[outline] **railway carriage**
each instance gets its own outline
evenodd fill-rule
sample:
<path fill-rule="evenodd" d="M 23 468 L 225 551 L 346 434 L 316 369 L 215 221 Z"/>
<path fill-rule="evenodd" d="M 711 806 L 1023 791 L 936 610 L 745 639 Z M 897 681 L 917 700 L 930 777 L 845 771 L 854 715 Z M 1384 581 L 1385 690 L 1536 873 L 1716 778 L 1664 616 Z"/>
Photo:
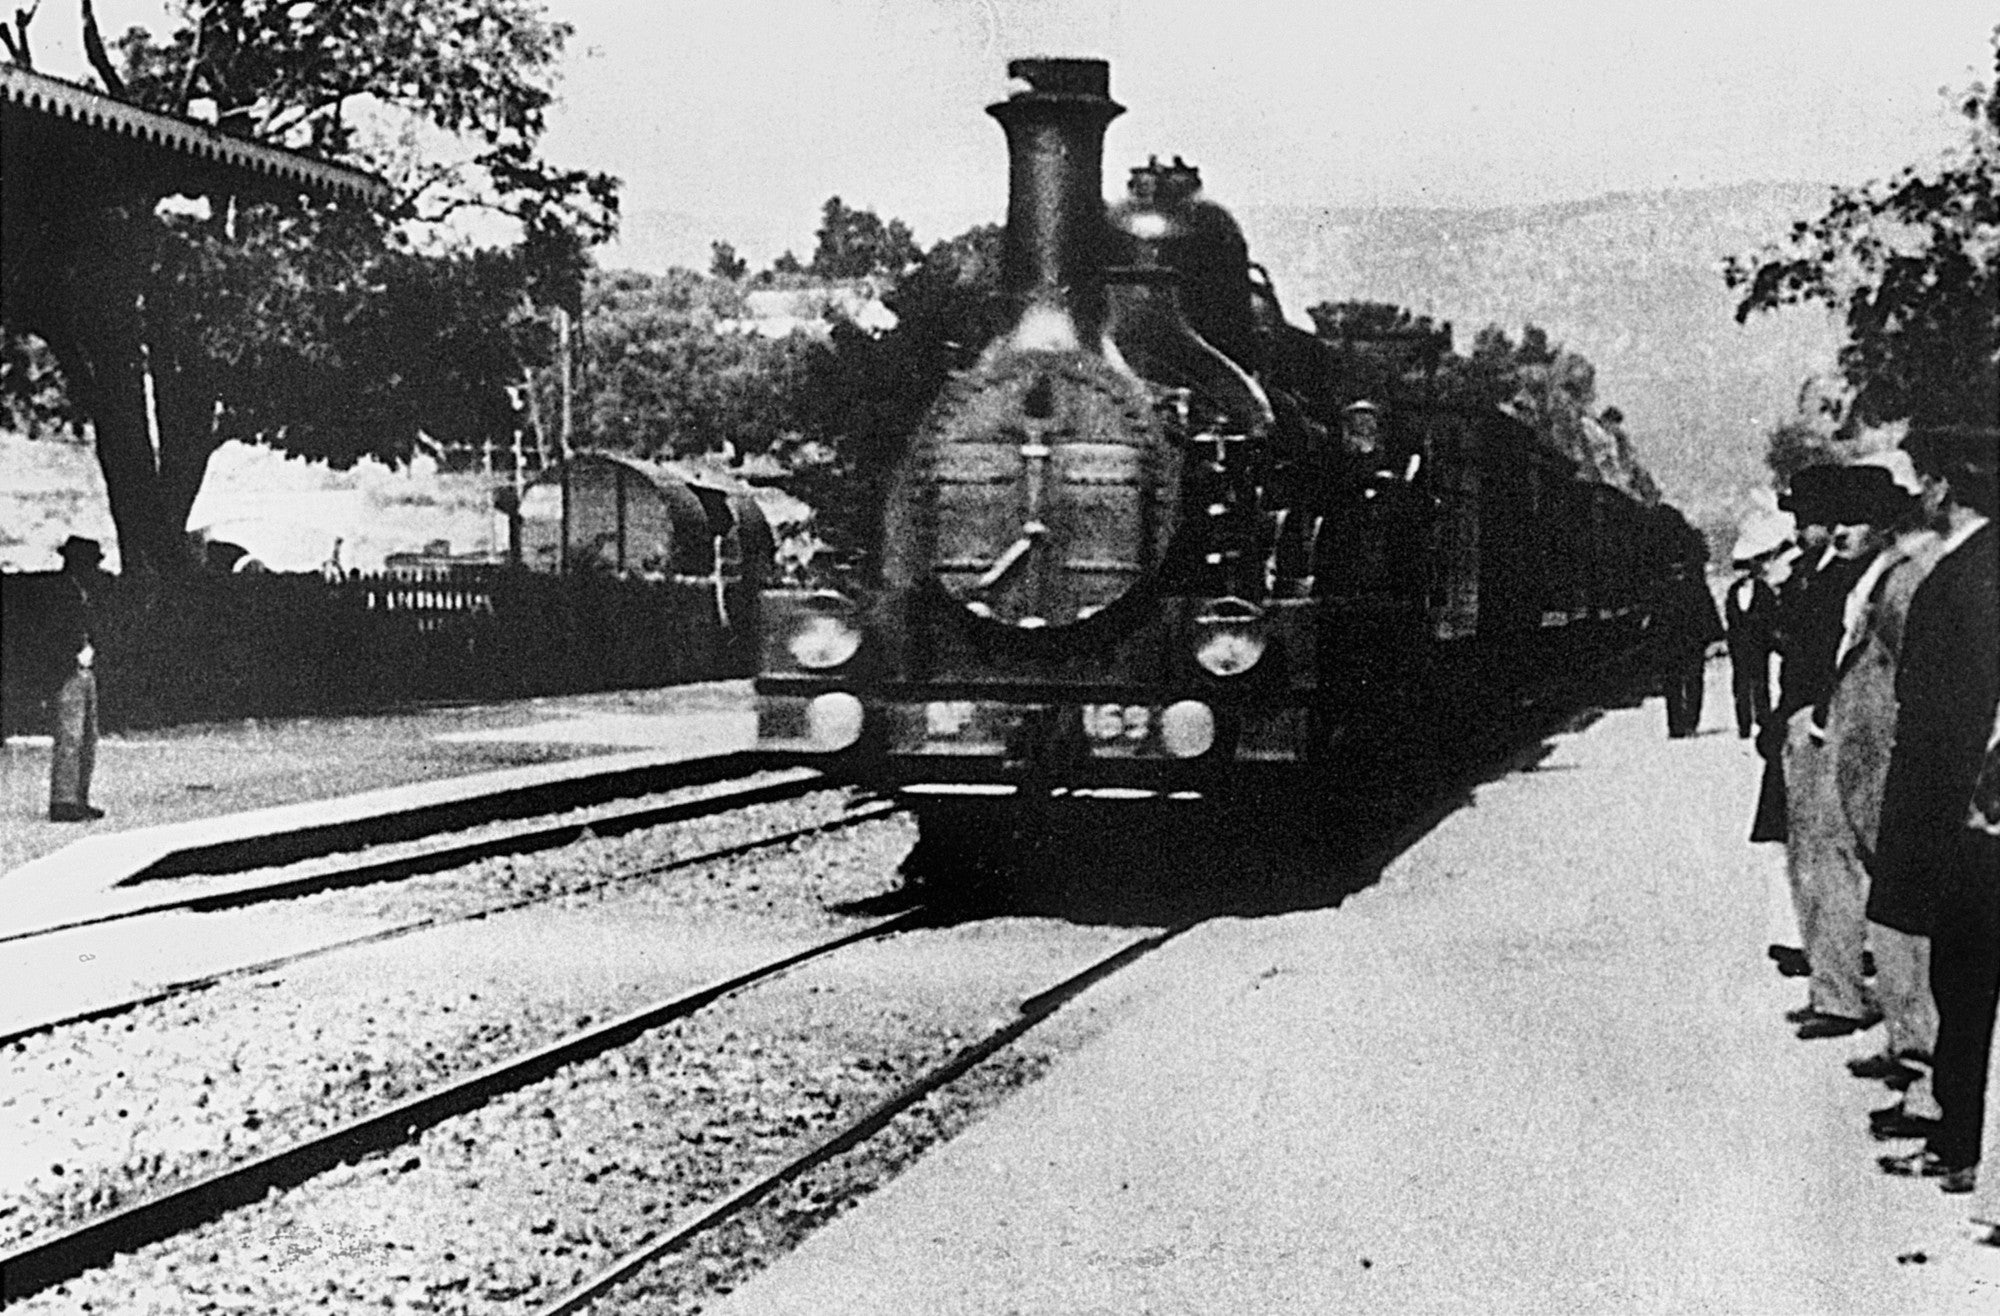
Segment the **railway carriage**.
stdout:
<path fill-rule="evenodd" d="M 1101 61 L 1024 60 L 1009 68 L 1027 87 L 989 110 L 1008 134 L 1011 183 L 1003 274 L 1013 325 L 947 384 L 903 451 L 884 516 L 878 578 L 845 591 L 781 588 L 762 594 L 758 744 L 907 798 L 918 810 L 927 844 L 988 843 L 1054 797 L 1203 799 L 1327 787 L 1330 771 L 1385 738 L 1432 732 L 1635 640 L 1674 541 L 1656 526 L 1672 514 L 1589 479 L 1519 420 L 1498 410 L 1359 399 L 1331 346 L 1288 324 L 1232 217 L 1200 195 L 1198 174 L 1179 161 L 1135 169 L 1129 197 L 1107 209 L 1100 179 L 1104 127 L 1118 114 Z"/>

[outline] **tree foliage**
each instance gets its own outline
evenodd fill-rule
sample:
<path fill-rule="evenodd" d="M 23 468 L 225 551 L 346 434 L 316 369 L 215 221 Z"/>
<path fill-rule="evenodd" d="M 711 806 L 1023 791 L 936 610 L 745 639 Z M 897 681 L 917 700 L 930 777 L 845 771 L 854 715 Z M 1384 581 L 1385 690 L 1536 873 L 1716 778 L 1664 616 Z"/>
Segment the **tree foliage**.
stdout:
<path fill-rule="evenodd" d="M 816 234 L 817 243 L 809 269 L 814 277 L 831 280 L 858 279 L 878 274 L 897 277 L 925 258 L 910 229 L 900 220 L 883 221 L 871 210 L 849 208 L 836 194 L 823 204 L 821 225 Z"/>
<path fill-rule="evenodd" d="M 743 279 L 747 272 L 747 261 L 740 257 L 732 244 L 724 241 L 711 242 L 711 261 L 709 273 L 713 277 L 731 282 L 737 282 Z"/>
<path fill-rule="evenodd" d="M 569 29 L 547 20 L 537 0 L 208 1 L 179 9 L 178 26 L 162 37 L 134 27 L 107 47 L 85 3 L 85 45 L 106 94 L 152 110 L 211 119 L 222 132 L 356 164 L 389 180 L 396 199 L 380 213 L 332 204 L 254 204 L 220 193 L 192 206 L 161 207 L 162 195 L 135 190 L 75 219 L 69 251 L 8 288 L 6 331 L 41 340 L 59 365 L 68 396 L 93 429 L 127 571 L 172 575 L 188 567 L 181 531 L 212 451 L 227 438 L 257 439 L 344 464 L 360 456 L 407 457 L 420 429 L 442 438 L 510 424 L 504 390 L 549 340 L 536 306 L 578 306 L 587 241 L 607 235 L 615 222 L 615 179 L 549 167 L 536 156 L 555 62 Z M 518 220 L 522 240 L 508 252 L 477 252 L 430 225 L 473 207 Z"/>
<path fill-rule="evenodd" d="M 951 372 L 971 367 L 986 344 L 1005 327 L 1006 312 L 1000 294 L 1002 228 L 988 224 L 936 244 L 883 298 L 898 320 L 894 328 L 878 335 L 851 323 L 835 323 L 828 343 L 811 354 L 803 384 L 800 440 L 782 454 L 792 471 L 789 490 L 816 508 L 820 535 L 835 547 L 835 568 L 868 571 L 878 565 L 862 559 L 863 546 L 871 543 L 896 458 Z"/>
<path fill-rule="evenodd" d="M 595 276 L 588 287 L 579 364 L 580 422 L 592 445 L 647 458 L 666 459 L 729 451 L 742 455 L 768 451 L 791 440 L 796 431 L 797 394 L 804 376 L 807 347 L 803 340 L 766 338 L 732 324 L 743 312 L 741 292 L 730 282 L 675 269 L 662 277 L 623 270 Z"/>
<path fill-rule="evenodd" d="M 1828 209 L 1815 220 L 1797 222 L 1785 239 L 1727 262 L 1724 278 L 1740 295 L 1736 319 L 1798 303 L 1820 303 L 1843 314 L 1848 335 L 1838 360 L 1851 391 L 1850 417 L 1870 426 L 1905 418 L 1925 423 L 1991 423 L 2000 410 L 2000 26 L 1993 31 L 1995 83 L 1976 83 L 1957 97 L 1956 109 L 1967 124 L 1964 142 L 1934 169 L 1908 168 L 1887 180 L 1834 189 Z"/>

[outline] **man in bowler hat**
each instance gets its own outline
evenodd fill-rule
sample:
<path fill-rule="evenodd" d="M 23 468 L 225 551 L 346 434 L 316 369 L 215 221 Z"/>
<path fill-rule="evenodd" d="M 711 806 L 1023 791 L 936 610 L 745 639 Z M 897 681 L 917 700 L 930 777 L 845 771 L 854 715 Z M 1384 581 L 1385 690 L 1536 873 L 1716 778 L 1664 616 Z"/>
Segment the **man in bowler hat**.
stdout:
<path fill-rule="evenodd" d="M 64 564 L 53 619 L 53 635 L 67 671 L 55 697 L 49 816 L 55 822 L 89 822 L 105 816 L 88 802 L 99 732 L 92 607 L 106 579 L 99 567 L 103 555 L 98 541 L 71 535 L 58 550 Z"/>
<path fill-rule="evenodd" d="M 1824 526 L 1824 557 L 1804 584 L 1784 596 L 1780 620 L 1784 638 L 1780 701 L 1769 724 L 1760 732 L 1760 750 L 1781 760 L 1786 819 L 1787 870 L 1808 967 L 1809 1003 L 1788 1015 L 1802 1039 L 1839 1037 L 1869 1028 L 1882 1017 L 1860 974 L 1862 893 L 1846 880 L 1838 847 L 1847 830 L 1824 728 L 1824 705 L 1833 688 L 1847 599 L 1881 544 L 1861 536 L 1833 537 L 1834 525 L 1865 524 L 1866 509 L 1857 505 L 1860 482 L 1868 478 L 1847 467 L 1824 465 L 1801 470 L 1794 478 L 1785 503 L 1799 521 L 1803 548 L 1808 526 Z"/>

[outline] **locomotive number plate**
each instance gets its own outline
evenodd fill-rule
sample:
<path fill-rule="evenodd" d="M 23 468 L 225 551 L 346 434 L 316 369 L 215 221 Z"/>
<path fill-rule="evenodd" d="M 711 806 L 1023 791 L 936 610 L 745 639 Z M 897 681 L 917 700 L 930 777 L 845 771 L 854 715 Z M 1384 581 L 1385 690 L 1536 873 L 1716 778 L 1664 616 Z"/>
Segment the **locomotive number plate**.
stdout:
<path fill-rule="evenodd" d="M 931 701 L 925 705 L 925 735 L 932 739 L 948 739 L 960 736 L 973 724 L 976 714 L 976 706 L 970 701 Z"/>
<path fill-rule="evenodd" d="M 1142 744 L 1153 737 L 1158 722 L 1157 710 L 1146 705 L 1107 703 L 1094 703 L 1082 705 L 1082 722 L 1085 734 L 1094 743 L 1101 746 Z"/>

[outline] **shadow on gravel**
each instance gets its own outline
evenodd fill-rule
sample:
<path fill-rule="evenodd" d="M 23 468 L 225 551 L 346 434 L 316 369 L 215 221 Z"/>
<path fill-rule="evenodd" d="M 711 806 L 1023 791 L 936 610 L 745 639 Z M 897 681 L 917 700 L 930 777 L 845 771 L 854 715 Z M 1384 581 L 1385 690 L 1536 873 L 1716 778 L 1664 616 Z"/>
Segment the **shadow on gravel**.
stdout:
<path fill-rule="evenodd" d="M 844 908 L 842 912 L 884 916 L 923 901 L 935 905 L 946 922 L 1007 915 L 1034 915 L 1109 926 L 1163 926 L 1217 916 L 1256 917 L 1334 906 L 1378 881 L 1385 867 L 1450 815 L 1473 804 L 1477 787 L 1512 774 L 1539 770 L 1558 734 L 1582 730 L 1602 715 L 1594 709 L 1463 742 L 1449 760 L 1424 767 L 1383 761 L 1311 782 L 1296 781 L 1229 804 L 1057 800 L 1030 825 L 971 838 L 948 854 L 918 850 L 906 864 L 907 886 Z"/>

